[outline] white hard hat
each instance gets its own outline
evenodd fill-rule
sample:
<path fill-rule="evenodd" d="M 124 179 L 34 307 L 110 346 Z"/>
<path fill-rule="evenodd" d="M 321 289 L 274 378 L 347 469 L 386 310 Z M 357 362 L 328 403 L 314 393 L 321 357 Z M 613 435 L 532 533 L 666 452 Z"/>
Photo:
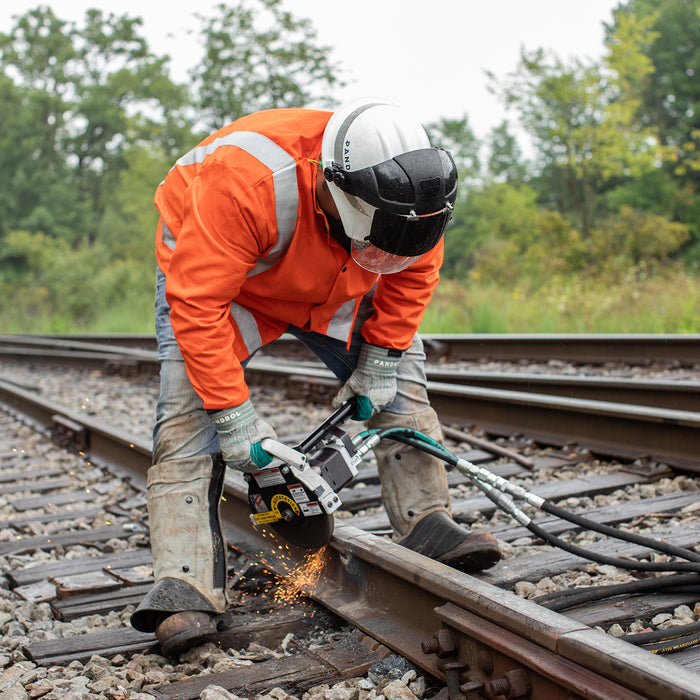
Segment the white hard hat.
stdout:
<path fill-rule="evenodd" d="M 352 256 L 362 267 L 379 273 L 390 273 L 403 269 L 438 243 L 449 219 L 456 196 L 457 172 L 450 154 L 442 149 L 431 148 L 427 134 L 418 121 L 393 103 L 381 98 L 361 98 L 342 107 L 333 114 L 325 129 L 322 144 L 322 159 L 324 171 L 346 235 L 352 240 Z"/>

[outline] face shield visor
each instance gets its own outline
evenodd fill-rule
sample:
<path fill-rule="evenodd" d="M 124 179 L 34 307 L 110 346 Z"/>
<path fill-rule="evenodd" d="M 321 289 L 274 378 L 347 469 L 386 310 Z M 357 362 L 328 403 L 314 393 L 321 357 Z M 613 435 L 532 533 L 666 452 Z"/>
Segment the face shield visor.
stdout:
<path fill-rule="evenodd" d="M 345 171 L 336 163 L 327 164 L 324 170 L 325 178 L 339 189 L 333 194 L 341 197 L 338 206 L 345 230 L 352 243 L 352 257 L 363 268 L 381 274 L 389 274 L 404 269 L 435 246 L 439 242 L 450 219 L 457 190 L 457 171 L 449 153 L 440 148 L 426 148 L 400 154 L 384 162 L 355 171 Z"/>
<path fill-rule="evenodd" d="M 377 209 L 373 213 L 368 236 L 362 240 L 351 240 L 351 254 L 356 263 L 366 270 L 380 274 L 391 274 L 404 269 L 409 266 L 438 243 L 451 216 L 451 207 L 446 207 L 442 211 L 421 216 L 414 213 L 407 215 L 393 214 Z"/>

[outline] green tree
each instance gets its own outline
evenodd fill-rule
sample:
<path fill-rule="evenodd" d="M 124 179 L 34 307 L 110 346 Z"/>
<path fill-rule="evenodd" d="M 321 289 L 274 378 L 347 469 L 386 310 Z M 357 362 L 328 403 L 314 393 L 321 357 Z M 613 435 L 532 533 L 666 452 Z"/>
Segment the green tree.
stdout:
<path fill-rule="evenodd" d="M 4 127 L 0 130 L 0 240 L 9 227 L 14 226 L 26 216 L 27 212 L 34 210 L 45 196 L 48 190 L 64 173 L 62 161 L 51 149 L 45 147 L 40 118 L 41 106 L 40 93 L 30 88 L 16 86 L 10 77 L 0 73 L 0 121 Z"/>
<path fill-rule="evenodd" d="M 469 189 L 462 199 L 456 203 L 452 224 L 445 234 L 445 251 L 444 274 L 448 277 L 458 278 L 470 273 L 476 264 L 477 257 L 487 248 L 492 251 L 499 247 L 504 256 L 509 256 L 514 249 L 512 242 L 522 230 L 531 230 L 538 214 L 537 193 L 527 186 L 516 186 L 500 183 L 493 183 L 480 188 Z"/>
<path fill-rule="evenodd" d="M 125 153 L 129 143 L 140 140 L 161 141 L 159 145 L 181 151 L 182 143 L 172 142 L 178 127 L 163 128 L 171 118 L 181 127 L 181 111 L 186 102 L 186 89 L 174 85 L 167 75 L 167 59 L 153 56 L 138 31 L 141 20 L 89 10 L 82 26 L 58 19 L 49 7 L 40 7 L 18 18 L 12 30 L 0 36 L 0 71 L 14 85 L 22 121 L 27 125 L 7 137 L 26 140 L 25 157 L 14 159 L 3 176 L 19 182 L 21 188 L 15 201 L 16 217 L 2 220 L 5 230 L 18 227 L 64 237 L 75 244 L 84 236 L 93 237 L 96 225 L 104 210 L 104 192 L 114 185 L 120 170 L 126 167 Z"/>
<path fill-rule="evenodd" d="M 692 237 L 683 247 L 686 260 L 700 260 L 700 197 L 697 191 L 700 181 L 700 130 L 697 125 L 700 114 L 700 90 L 696 79 L 700 71 L 700 0 L 631 0 L 614 10 L 612 22 L 606 26 L 606 43 L 609 48 L 612 63 L 625 80 L 622 87 L 626 99 L 636 104 L 636 118 L 639 124 L 656 131 L 661 147 L 662 166 L 653 174 L 623 182 L 607 198 L 687 225 Z M 646 65 L 628 62 L 620 53 L 625 44 L 637 45 L 636 56 L 642 55 Z"/>
<path fill-rule="evenodd" d="M 174 152 L 181 151 L 184 144 L 158 139 L 163 133 L 161 126 L 171 118 L 180 119 L 182 108 L 187 102 L 185 89 L 172 83 L 167 71 L 168 57 L 157 57 L 149 51 L 146 41 L 138 33 L 142 20 L 112 14 L 105 16 L 100 10 L 88 10 L 84 27 L 73 30 L 72 35 L 77 54 L 71 73 L 75 95 L 75 107 L 66 134 L 66 150 L 77 162 L 77 185 L 82 195 L 91 202 L 92 210 L 100 216 L 104 210 L 103 194 L 105 189 L 102 179 L 111 187 L 115 185 L 120 172 L 127 167 L 126 153 L 130 144 L 149 142 L 155 147 L 165 147 Z M 171 135 L 175 129 L 165 129 Z"/>
<path fill-rule="evenodd" d="M 11 271 L 0 279 L 0 291 L 5 299 L 13 299 L 12 306 L 3 309 L 3 317 L 9 316 L 14 320 L 24 317 L 37 323 L 46 318 L 51 319 L 51 330 L 62 330 L 71 324 L 82 325 L 95 320 L 101 309 L 114 298 L 117 285 L 104 283 L 105 278 L 111 277 L 108 271 L 109 252 L 103 245 L 89 245 L 84 242 L 72 247 L 67 241 L 42 234 L 23 231 L 11 231 L 5 238 L 0 256 L 0 262 Z M 21 284 L 21 294 L 16 294 L 13 287 Z"/>
<path fill-rule="evenodd" d="M 611 66 L 583 62 L 575 58 L 567 65 L 558 58 L 539 51 L 523 53 L 517 70 L 498 88 L 507 104 L 518 110 L 522 124 L 532 137 L 544 169 L 562 174 L 568 199 L 558 202 L 562 212 L 572 212 L 584 237 L 592 231 L 596 210 L 596 196 L 615 178 L 636 176 L 654 167 L 658 152 L 658 145 L 652 129 L 640 128 L 635 119 L 636 103 L 624 100 L 617 74 Z M 642 63 L 637 46 L 628 42 L 625 46 L 627 58 Z"/>
<path fill-rule="evenodd" d="M 170 157 L 152 148 L 135 146 L 128 151 L 128 166 L 120 171 L 117 185 L 108 195 L 105 204 L 105 211 L 98 227 L 98 240 L 110 241 L 111 260 L 129 261 L 149 272 L 149 278 L 154 265 L 155 232 L 158 219 L 158 213 L 153 204 L 154 192 L 171 164 Z"/>
<path fill-rule="evenodd" d="M 510 131 L 507 120 L 502 122 L 491 130 L 488 140 L 489 154 L 487 169 L 489 177 L 498 182 L 507 182 L 514 184 L 525 182 L 527 174 L 527 167 L 523 160 L 522 151 L 515 137 Z"/>
<path fill-rule="evenodd" d="M 330 47 L 317 45 L 317 33 L 309 20 L 296 18 L 283 8 L 281 0 L 241 0 L 233 5 L 219 4 L 213 17 L 200 17 L 205 55 L 191 74 L 197 97 L 198 117 L 208 129 L 215 129 L 249 112 L 271 108 L 307 106 L 311 102 L 328 105 L 331 101 L 324 96 L 334 87 L 342 85 L 337 69 L 329 60 Z"/>
<path fill-rule="evenodd" d="M 0 94 L 0 114 L 3 126 L 1 136 L 3 147 L 0 153 L 0 190 L 3 203 L 3 214 L 0 218 L 0 232 L 4 232 L 20 224 L 28 223 L 28 217 L 54 223 L 64 221 L 68 231 L 76 222 L 74 207 L 63 215 L 51 211 L 51 203 L 57 188 L 70 204 L 76 205 L 76 199 L 64 184 L 70 175 L 58 144 L 65 123 L 64 116 L 67 100 L 64 94 L 64 64 L 73 57 L 72 45 L 65 35 L 65 24 L 49 13 L 37 11 L 19 19 L 12 34 L 0 36 Z M 43 33 L 42 41 L 33 46 L 33 37 L 39 32 Z"/>
<path fill-rule="evenodd" d="M 698 149 L 700 142 L 698 119 L 700 115 L 700 88 L 696 80 L 700 72 L 700 0 L 631 0 L 613 11 L 613 22 L 606 26 L 606 42 L 614 56 L 621 34 L 629 33 L 628 27 L 645 23 L 652 32 L 638 41 L 639 48 L 652 69 L 640 73 L 633 65 L 627 74 L 639 100 L 637 116 L 642 124 L 654 127 L 662 143 L 672 148 L 675 166 L 681 175 L 688 169 L 699 170 Z"/>
<path fill-rule="evenodd" d="M 480 178 L 480 158 L 479 153 L 480 145 L 474 133 L 469 124 L 466 114 L 462 119 L 442 119 L 425 127 L 432 144 L 439 146 L 449 151 L 453 157 L 458 170 L 460 187 L 458 196 L 462 198 L 466 196 L 467 186 L 472 185 Z"/>
<path fill-rule="evenodd" d="M 589 264 L 599 270 L 625 270 L 631 266 L 647 265 L 663 261 L 676 252 L 689 237 L 688 228 L 681 223 L 669 221 L 663 217 L 645 212 L 623 205 L 618 213 L 611 215 L 604 221 L 599 229 L 594 230 L 586 244 L 586 250 Z"/>

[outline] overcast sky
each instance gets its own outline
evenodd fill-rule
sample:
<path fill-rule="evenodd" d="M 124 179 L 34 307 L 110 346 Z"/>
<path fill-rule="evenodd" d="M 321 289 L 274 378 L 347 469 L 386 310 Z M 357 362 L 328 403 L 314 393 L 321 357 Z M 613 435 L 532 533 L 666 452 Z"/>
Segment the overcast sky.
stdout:
<path fill-rule="evenodd" d="M 603 22 L 609 22 L 619 0 L 425 0 L 284 0 L 284 6 L 299 18 L 310 18 L 318 34 L 318 44 L 332 47 L 331 60 L 343 67 L 348 86 L 333 95 L 341 101 L 367 95 L 384 96 L 413 111 L 423 123 L 466 116 L 479 139 L 506 116 L 502 105 L 488 93 L 485 69 L 502 78 L 516 68 L 521 48 L 532 50 L 542 48 L 555 52 L 562 60 L 571 57 L 598 59 L 603 53 Z M 82 20 L 88 7 L 144 19 L 142 31 L 154 53 L 170 55 L 173 78 L 183 80 L 201 54 L 193 30 L 199 27 L 192 14 L 212 15 L 217 2 L 199 0 L 195 3 L 165 0 L 48 0 L 32 2 L 25 0 L 0 1 L 0 31 L 7 32 L 12 27 L 12 15 L 20 15 L 42 4 L 50 6 L 60 19 Z"/>

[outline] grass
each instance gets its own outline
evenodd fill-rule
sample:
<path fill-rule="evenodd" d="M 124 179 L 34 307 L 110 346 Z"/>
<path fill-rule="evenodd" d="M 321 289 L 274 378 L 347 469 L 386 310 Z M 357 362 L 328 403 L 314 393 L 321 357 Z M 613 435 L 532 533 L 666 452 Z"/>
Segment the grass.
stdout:
<path fill-rule="evenodd" d="M 679 268 L 667 268 L 654 274 L 638 269 L 623 276 L 592 277 L 584 275 L 544 280 L 529 279 L 502 285 L 486 279 L 442 280 L 426 313 L 420 330 L 426 333 L 700 333 L 700 277 Z M 112 300 L 89 323 L 41 312 L 40 299 L 20 295 L 24 302 L 9 303 L 0 309 L 0 333 L 100 332 L 154 333 L 153 297 L 142 293 Z"/>
<path fill-rule="evenodd" d="M 44 312 L 36 305 L 29 314 L 19 305 L 9 304 L 7 308 L 0 310 L 0 332 L 11 334 L 34 333 L 106 333 L 113 332 L 136 333 L 155 333 L 153 300 L 151 296 L 134 295 L 117 300 L 101 308 L 94 319 L 87 321 L 71 318 L 66 315 Z"/>
<path fill-rule="evenodd" d="M 700 333 L 700 278 L 676 268 L 650 275 L 638 270 L 623 277 L 589 277 L 585 275 L 551 280 L 520 280 L 507 287 L 481 278 L 462 281 L 442 280 L 421 324 L 421 332 L 428 334 L 435 333 Z"/>

